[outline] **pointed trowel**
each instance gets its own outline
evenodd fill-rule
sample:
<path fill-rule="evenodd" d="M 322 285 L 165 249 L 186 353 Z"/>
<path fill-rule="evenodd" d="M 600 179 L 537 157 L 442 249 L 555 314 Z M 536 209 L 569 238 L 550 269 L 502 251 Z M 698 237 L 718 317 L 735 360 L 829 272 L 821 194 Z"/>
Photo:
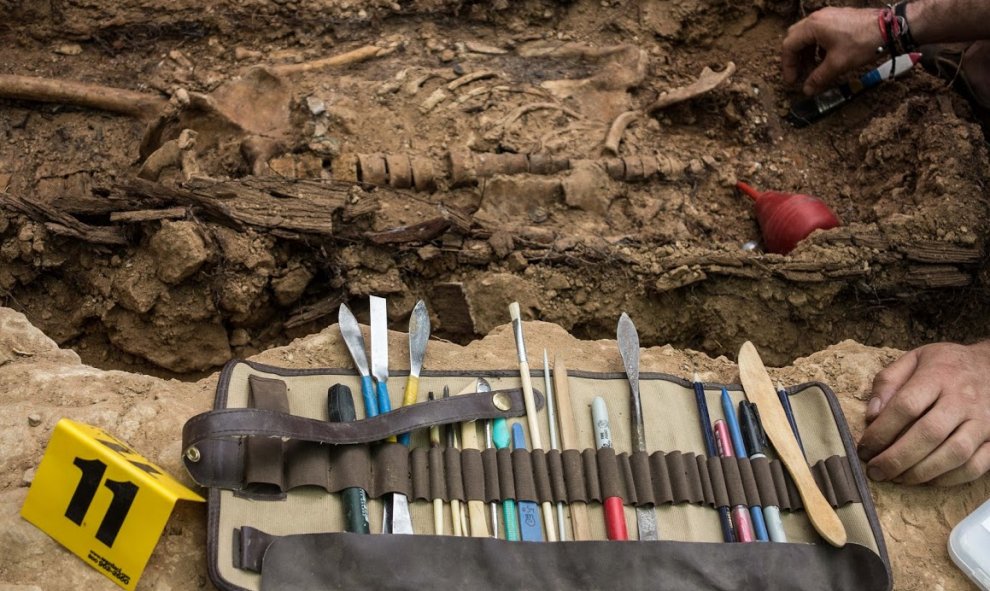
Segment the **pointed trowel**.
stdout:
<path fill-rule="evenodd" d="M 419 377 L 423 364 L 427 345 L 430 335 L 431 328 L 429 315 L 424 300 L 419 300 L 415 306 L 410 317 L 408 337 L 409 341 L 410 373 L 405 387 L 403 399 L 403 406 L 411 405 L 417 403 Z M 410 442 L 410 435 L 406 433 L 399 436 L 399 442 L 408 446 Z"/>
<path fill-rule="evenodd" d="M 359 324 L 354 316 L 345 304 L 340 304 L 338 317 L 339 327 L 343 338 L 355 365 L 361 376 L 361 391 L 364 404 L 366 417 L 370 418 L 378 415 L 379 411 L 375 397 L 365 350 L 365 342 Z"/>

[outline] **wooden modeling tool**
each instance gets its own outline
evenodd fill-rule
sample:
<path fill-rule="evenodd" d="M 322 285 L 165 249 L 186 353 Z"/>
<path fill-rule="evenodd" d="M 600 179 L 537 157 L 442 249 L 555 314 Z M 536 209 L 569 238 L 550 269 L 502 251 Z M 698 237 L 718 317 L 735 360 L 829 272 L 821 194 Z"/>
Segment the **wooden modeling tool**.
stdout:
<path fill-rule="evenodd" d="M 792 477 L 802 500 L 806 512 L 813 527 L 827 542 L 837 547 L 846 545 L 847 537 L 844 525 L 817 485 L 798 444 L 767 371 L 754 345 L 748 341 L 741 347 L 738 358 L 740 376 L 747 398 L 758 406 L 765 431 L 777 454 Z"/>
<path fill-rule="evenodd" d="M 554 360 L 554 369 L 553 373 L 561 440 L 563 449 L 581 449 L 578 440 L 575 421 L 570 397 L 566 365 L 561 356 L 557 355 Z M 574 501 L 569 504 L 574 539 L 580 541 L 591 540 L 590 526 L 586 502 Z"/>

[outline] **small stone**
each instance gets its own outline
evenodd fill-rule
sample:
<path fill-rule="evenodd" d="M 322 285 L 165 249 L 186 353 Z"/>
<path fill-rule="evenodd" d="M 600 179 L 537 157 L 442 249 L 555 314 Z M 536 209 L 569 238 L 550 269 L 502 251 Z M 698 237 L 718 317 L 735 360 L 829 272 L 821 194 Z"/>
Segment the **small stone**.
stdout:
<path fill-rule="evenodd" d="M 35 476 L 36 468 L 28 468 L 22 475 L 21 486 L 28 487 L 32 484 Z"/>
<path fill-rule="evenodd" d="M 453 50 L 448 48 L 443 50 L 440 54 L 440 61 L 446 63 L 452 61 L 456 58 L 456 54 Z"/>
<path fill-rule="evenodd" d="M 54 52 L 58 54 L 72 56 L 78 55 L 82 53 L 82 48 L 80 44 L 74 43 L 66 43 L 60 45 L 54 49 Z"/>
<path fill-rule="evenodd" d="M 317 97 L 311 96 L 306 98 L 307 107 L 312 115 L 317 116 L 325 112 L 326 110 L 326 106 L 324 101 Z"/>
<path fill-rule="evenodd" d="M 250 336 L 246 330 L 242 328 L 237 328 L 232 331 L 229 341 L 231 346 L 236 347 L 247 345 L 250 341 Z"/>
<path fill-rule="evenodd" d="M 35 427 L 41 424 L 42 420 L 42 416 L 37 413 L 32 413 L 28 415 L 28 423 L 30 427 Z"/>

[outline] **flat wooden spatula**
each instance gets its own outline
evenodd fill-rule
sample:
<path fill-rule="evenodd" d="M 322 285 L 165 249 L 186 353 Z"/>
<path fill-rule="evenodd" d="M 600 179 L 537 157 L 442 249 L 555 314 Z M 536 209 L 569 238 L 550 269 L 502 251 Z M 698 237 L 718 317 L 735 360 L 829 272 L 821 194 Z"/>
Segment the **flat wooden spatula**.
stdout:
<path fill-rule="evenodd" d="M 805 511 L 815 529 L 828 543 L 840 548 L 846 544 L 847 536 L 843 523 L 817 486 L 803 454 L 798 445 L 765 367 L 754 345 L 748 341 L 741 346 L 738 358 L 740 377 L 746 395 L 750 402 L 757 404 L 765 431 L 779 457 L 791 475 L 802 500 Z"/>

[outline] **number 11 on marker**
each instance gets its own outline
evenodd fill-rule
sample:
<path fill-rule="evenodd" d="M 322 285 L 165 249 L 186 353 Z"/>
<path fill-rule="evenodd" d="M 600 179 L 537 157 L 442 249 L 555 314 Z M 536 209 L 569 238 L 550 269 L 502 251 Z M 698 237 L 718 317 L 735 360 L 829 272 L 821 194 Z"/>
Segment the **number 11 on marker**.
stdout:
<path fill-rule="evenodd" d="M 63 418 L 55 427 L 20 514 L 125 590 L 135 587 L 177 500 L 204 501 L 201 497 L 188 489 L 122 442 L 99 429 Z"/>

